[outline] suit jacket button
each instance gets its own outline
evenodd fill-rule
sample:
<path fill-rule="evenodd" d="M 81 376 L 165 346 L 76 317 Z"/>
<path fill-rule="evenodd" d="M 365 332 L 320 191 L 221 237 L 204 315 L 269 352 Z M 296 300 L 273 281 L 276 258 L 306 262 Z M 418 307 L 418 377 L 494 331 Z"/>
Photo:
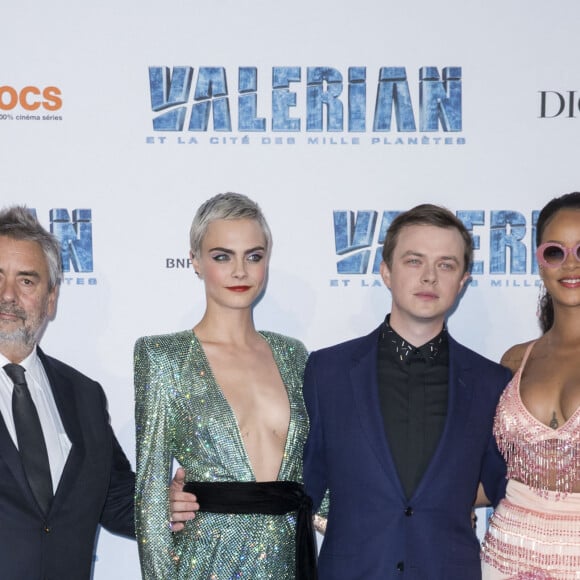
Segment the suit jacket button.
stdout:
<path fill-rule="evenodd" d="M 409 517 L 413 515 L 413 509 L 411 507 L 407 507 L 404 512 L 407 517 Z"/>
<path fill-rule="evenodd" d="M 398 572 L 403 572 L 404 570 L 404 563 L 405 562 L 401 561 L 397 563 L 396 568 Z"/>
<path fill-rule="evenodd" d="M 49 533 L 51 532 L 51 528 L 49 526 L 45 525 L 43 528 L 43 530 L 45 533 Z"/>

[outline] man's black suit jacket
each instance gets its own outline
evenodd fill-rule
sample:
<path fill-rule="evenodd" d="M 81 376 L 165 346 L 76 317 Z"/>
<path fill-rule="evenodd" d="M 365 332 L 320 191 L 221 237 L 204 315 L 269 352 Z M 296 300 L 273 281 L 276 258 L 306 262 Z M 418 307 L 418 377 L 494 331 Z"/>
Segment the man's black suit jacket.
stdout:
<path fill-rule="evenodd" d="M 129 463 L 114 435 L 110 423 L 105 395 L 100 385 L 69 366 L 37 350 L 47 374 L 61 419 L 72 446 L 49 512 L 45 517 L 34 498 L 25 476 L 18 452 L 0 415 L 0 577 L 9 580 L 82 580 L 90 578 L 95 537 L 99 523 L 112 532 L 130 536 L 134 536 L 134 476 Z"/>

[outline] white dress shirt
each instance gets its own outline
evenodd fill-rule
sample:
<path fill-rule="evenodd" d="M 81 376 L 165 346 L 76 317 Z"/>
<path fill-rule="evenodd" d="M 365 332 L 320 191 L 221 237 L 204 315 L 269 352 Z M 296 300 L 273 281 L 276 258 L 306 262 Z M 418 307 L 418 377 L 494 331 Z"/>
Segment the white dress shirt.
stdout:
<path fill-rule="evenodd" d="M 45 370 L 35 350 L 19 364 L 26 369 L 25 378 L 33 401 L 37 409 L 47 449 L 49 460 L 54 493 L 58 485 L 70 450 L 72 445 L 64 429 Z M 12 412 L 12 403 L 13 383 L 4 370 L 4 365 L 11 362 L 0 353 L 0 410 L 2 417 L 16 447 L 18 448 L 18 444 Z"/>

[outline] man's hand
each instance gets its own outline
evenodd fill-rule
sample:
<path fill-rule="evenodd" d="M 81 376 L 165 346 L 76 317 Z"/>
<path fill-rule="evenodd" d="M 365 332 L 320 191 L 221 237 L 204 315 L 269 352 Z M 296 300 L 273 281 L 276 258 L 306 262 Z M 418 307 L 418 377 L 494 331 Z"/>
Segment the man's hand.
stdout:
<path fill-rule="evenodd" d="M 171 516 L 171 521 L 170 525 L 173 532 L 178 532 L 184 529 L 186 521 L 194 519 L 199 506 L 195 495 L 183 491 L 185 480 L 185 470 L 180 467 L 177 470 L 169 489 L 170 508 Z"/>

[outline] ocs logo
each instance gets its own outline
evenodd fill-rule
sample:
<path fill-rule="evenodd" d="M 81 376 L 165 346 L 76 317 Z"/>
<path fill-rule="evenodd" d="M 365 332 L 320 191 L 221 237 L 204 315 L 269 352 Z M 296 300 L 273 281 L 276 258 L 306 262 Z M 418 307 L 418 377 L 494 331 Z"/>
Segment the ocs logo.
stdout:
<path fill-rule="evenodd" d="M 532 211 L 530 229 L 524 215 L 520 212 L 507 210 L 493 210 L 487 216 L 484 210 L 456 211 L 457 217 L 463 222 L 473 239 L 474 250 L 480 251 L 482 230 L 478 227 L 487 227 L 489 236 L 489 263 L 485 264 L 484 260 L 474 259 L 471 271 L 472 275 L 482 275 L 485 269 L 489 274 L 494 275 L 538 273 L 538 265 L 532 248 L 539 211 Z M 335 246 L 336 254 L 339 258 L 336 264 L 336 273 L 351 275 L 378 274 L 382 255 L 382 247 L 389 227 L 400 211 L 383 211 L 379 224 L 379 212 L 371 210 L 348 211 L 338 210 L 333 212 Z"/>
<path fill-rule="evenodd" d="M 8 85 L 0 86 L 0 110 L 10 111 L 19 106 L 28 111 L 35 111 L 42 108 L 48 111 L 58 111 L 62 106 L 61 90 L 58 87 L 52 86 L 41 88 L 34 86 L 26 86 L 20 89 Z"/>
<path fill-rule="evenodd" d="M 67 209 L 50 209 L 49 215 L 50 221 L 50 232 L 60 241 L 63 272 L 66 280 L 66 273 L 72 272 L 81 273 L 89 273 L 93 272 L 92 210 L 88 209 L 76 209 L 72 211 L 72 219 Z M 93 279 L 89 279 L 89 284 L 97 282 Z M 31 213 L 36 216 L 36 210 L 31 209 Z"/>

